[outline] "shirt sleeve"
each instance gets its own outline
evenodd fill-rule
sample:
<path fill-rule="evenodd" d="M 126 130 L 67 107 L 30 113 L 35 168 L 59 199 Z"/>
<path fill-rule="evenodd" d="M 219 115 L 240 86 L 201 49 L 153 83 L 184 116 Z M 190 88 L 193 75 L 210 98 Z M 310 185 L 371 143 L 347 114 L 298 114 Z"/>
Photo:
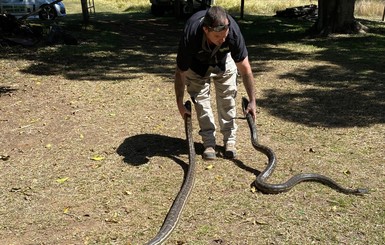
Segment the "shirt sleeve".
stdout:
<path fill-rule="evenodd" d="M 229 17 L 229 18 L 231 22 L 231 34 L 229 46 L 230 47 L 231 55 L 233 59 L 236 63 L 243 61 L 248 55 L 248 53 L 244 38 L 237 23 L 236 22 L 232 17 Z"/>
<path fill-rule="evenodd" d="M 191 53 L 192 47 L 190 47 L 188 38 L 187 38 L 185 33 L 184 33 L 180 40 L 179 45 L 177 56 L 177 65 L 180 70 L 185 71 L 190 67 L 192 60 L 192 51 Z"/>
<path fill-rule="evenodd" d="M 177 56 L 177 65 L 180 70 L 185 71 L 191 68 L 195 56 L 201 44 L 203 30 L 202 29 L 201 21 L 205 14 L 207 10 L 203 10 L 196 13 L 188 19 L 185 25 L 182 36 L 180 40 L 179 45 Z"/>

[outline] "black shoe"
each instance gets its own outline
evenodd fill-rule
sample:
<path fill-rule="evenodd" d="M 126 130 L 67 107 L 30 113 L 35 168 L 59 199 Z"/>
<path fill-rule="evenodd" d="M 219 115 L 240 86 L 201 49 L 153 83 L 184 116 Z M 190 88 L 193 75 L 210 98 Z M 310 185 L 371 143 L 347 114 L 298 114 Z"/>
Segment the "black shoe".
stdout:
<path fill-rule="evenodd" d="M 235 143 L 231 142 L 227 143 L 226 142 L 225 151 L 225 157 L 228 158 L 232 159 L 236 158 L 237 154 L 236 148 L 235 147 Z"/>
<path fill-rule="evenodd" d="M 203 159 L 206 160 L 215 160 L 216 158 L 216 153 L 214 148 L 212 147 L 209 147 L 205 148 L 205 149 L 203 153 Z"/>

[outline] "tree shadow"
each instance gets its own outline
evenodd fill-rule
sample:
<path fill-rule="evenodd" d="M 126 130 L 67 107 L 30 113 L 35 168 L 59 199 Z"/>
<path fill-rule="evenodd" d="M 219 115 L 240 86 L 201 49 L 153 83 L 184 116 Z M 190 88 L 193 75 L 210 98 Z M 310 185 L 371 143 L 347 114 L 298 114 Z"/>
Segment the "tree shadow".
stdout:
<path fill-rule="evenodd" d="M 319 65 L 312 68 L 303 70 L 299 69 L 289 73 L 281 75 L 281 78 L 295 79 L 297 82 L 309 85 L 314 85 L 318 88 L 306 88 L 299 92 L 294 92 L 272 89 L 264 91 L 265 95 L 267 99 L 259 100 L 259 104 L 267 108 L 270 113 L 288 120 L 312 126 L 341 127 L 352 127 L 356 126 L 363 127 L 378 123 L 384 123 L 385 121 L 385 88 L 384 75 L 374 69 L 370 72 L 366 71 L 353 70 L 341 67 Z"/>
<path fill-rule="evenodd" d="M 273 115 L 294 122 L 311 126 L 338 127 L 362 127 L 385 122 L 385 74 L 383 70 L 383 62 L 385 58 L 385 38 L 384 34 L 385 24 L 367 21 L 364 23 L 371 28 L 371 33 L 363 35 L 342 35 L 325 38 L 313 38 L 306 35 L 306 28 L 310 26 L 310 22 L 306 24 L 302 21 L 263 17 L 247 16 L 251 20 L 243 22 L 241 26 L 245 31 L 245 38 L 248 43 L 251 60 L 257 64 L 252 67 L 258 73 L 275 72 L 275 67 L 269 66 L 266 61 L 274 60 L 288 62 L 306 60 L 323 62 L 322 64 L 289 70 L 286 74 L 279 74 L 272 83 L 278 83 L 282 80 L 290 80 L 305 85 L 302 91 L 295 92 L 281 89 L 270 89 L 262 90 L 264 99 L 258 99 L 258 105 L 264 108 Z M 303 46 L 313 50 L 309 53 L 284 48 L 285 44 Z M 257 27 L 265 24 L 265 29 Z"/>
<path fill-rule="evenodd" d="M 372 33 L 365 35 L 351 35 L 327 38 L 310 38 L 305 31 L 314 23 L 298 20 L 277 18 L 269 16 L 256 16 L 249 15 L 238 22 L 246 41 L 258 87 L 258 74 L 277 71 L 269 62 L 275 60 L 288 62 L 305 60 L 318 61 L 323 63 L 312 67 L 306 66 L 278 75 L 276 80 L 270 82 L 279 83 L 286 78 L 305 85 L 302 91 L 294 92 L 286 90 L 263 90 L 265 98 L 258 100 L 258 105 L 263 107 L 274 116 L 287 120 L 311 126 L 340 127 L 367 126 L 372 124 L 385 122 L 385 96 L 385 74 L 383 70 L 383 60 L 385 60 L 385 25 L 368 21 L 364 24 L 371 27 Z M 27 67 L 20 70 L 25 73 L 44 76 L 58 75 L 74 81 L 107 81 L 116 82 L 142 78 L 144 74 L 152 74 L 168 82 L 174 71 L 178 43 L 185 21 L 169 17 L 155 17 L 148 13 L 134 12 L 120 14 L 108 13 L 97 13 L 87 26 L 81 24 L 82 15 L 78 14 L 68 15 L 62 24 L 79 38 L 80 45 L 74 46 L 59 45 L 55 49 L 40 47 L 33 49 L 12 49 L 4 53 L 3 59 L 24 59 L 34 61 Z M 313 46 L 316 51 L 309 53 L 282 48 L 282 44 Z M 313 85 L 310 90 L 307 85 Z"/>
<path fill-rule="evenodd" d="M 70 80 L 115 81 L 125 80 L 142 77 L 144 73 L 153 74 L 167 77 L 175 71 L 175 55 L 183 22 L 179 22 L 172 18 L 157 18 L 147 13 L 126 13 L 122 14 L 104 13 L 97 13 L 86 26 L 81 23 L 81 14 L 69 15 L 59 24 L 79 40 L 80 45 L 56 45 L 54 49 L 44 46 L 36 47 L 29 49 L 10 49 L 5 58 L 10 59 L 19 59 L 34 60 L 33 64 L 20 70 L 25 73 L 43 76 L 60 75 Z"/>

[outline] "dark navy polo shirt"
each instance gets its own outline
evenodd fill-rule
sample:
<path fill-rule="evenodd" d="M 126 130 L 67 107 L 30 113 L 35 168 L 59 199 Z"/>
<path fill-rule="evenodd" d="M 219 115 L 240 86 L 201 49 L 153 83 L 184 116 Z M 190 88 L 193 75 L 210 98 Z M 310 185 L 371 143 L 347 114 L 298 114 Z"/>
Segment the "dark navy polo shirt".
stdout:
<path fill-rule="evenodd" d="M 187 71 L 189 68 L 203 77 L 206 73 L 209 66 L 217 66 L 224 71 L 227 54 L 230 52 L 233 59 L 236 63 L 245 59 L 248 55 L 248 54 L 244 39 L 238 25 L 234 19 L 228 14 L 228 18 L 230 24 L 228 36 L 226 37 L 225 41 L 213 56 L 211 50 L 215 50 L 215 45 L 208 48 L 203 46 L 208 44 L 204 42 L 203 19 L 207 11 L 206 9 L 193 14 L 186 23 L 179 45 L 177 56 L 177 65 L 181 71 Z"/>

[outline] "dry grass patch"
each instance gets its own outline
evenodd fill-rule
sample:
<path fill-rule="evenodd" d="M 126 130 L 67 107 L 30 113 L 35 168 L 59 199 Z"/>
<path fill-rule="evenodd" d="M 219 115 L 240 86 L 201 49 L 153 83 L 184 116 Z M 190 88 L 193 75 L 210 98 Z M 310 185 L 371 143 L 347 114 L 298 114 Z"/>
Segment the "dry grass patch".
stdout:
<path fill-rule="evenodd" d="M 80 39 L 80 45 L 71 47 L 60 45 L 33 49 L 3 48 L 4 54 L 0 59 L 0 68 L 4 75 L 0 79 L 0 148 L 0 166 L 0 244 L 143 244 L 157 232 L 181 184 L 187 164 L 187 150 L 182 120 L 176 109 L 173 87 L 173 76 L 176 45 L 183 23 L 170 18 L 157 19 L 148 14 L 100 14 L 85 31 L 78 26 L 76 20 L 65 23 Z M 371 194 L 361 197 L 343 195 L 319 184 L 303 183 L 284 195 L 266 195 L 251 191 L 250 186 L 257 172 L 265 168 L 266 158 L 251 147 L 246 121 L 239 121 L 238 160 L 232 161 L 219 158 L 210 170 L 198 155 L 196 184 L 177 229 L 170 238 L 169 244 L 379 244 L 385 243 L 384 198 L 385 177 L 384 172 L 384 74 L 379 60 L 384 60 L 383 25 L 374 26 L 377 32 L 363 36 L 339 37 L 332 39 L 306 39 L 303 34 L 306 24 L 267 17 L 248 16 L 249 20 L 241 23 L 248 45 L 256 80 L 259 113 L 257 121 L 261 142 L 273 148 L 278 156 L 278 166 L 270 181 L 278 183 L 299 172 L 317 172 L 330 176 L 348 187 L 369 187 Z M 199 154 L 202 148 L 194 119 L 194 137 Z M 246 92 L 239 86 L 239 112 L 241 96 Z"/>

